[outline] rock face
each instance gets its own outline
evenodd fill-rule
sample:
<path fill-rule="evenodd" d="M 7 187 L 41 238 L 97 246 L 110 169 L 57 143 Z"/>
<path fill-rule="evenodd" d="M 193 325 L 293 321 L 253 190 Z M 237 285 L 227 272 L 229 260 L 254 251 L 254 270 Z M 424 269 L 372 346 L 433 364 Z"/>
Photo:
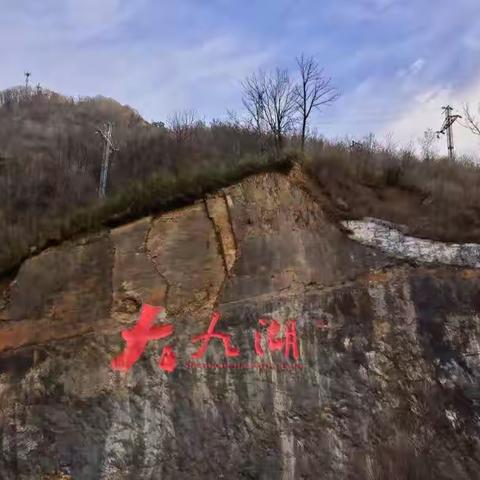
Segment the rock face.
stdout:
<path fill-rule="evenodd" d="M 326 217 L 322 205 L 296 170 L 288 176 L 273 173 L 255 176 L 187 208 L 137 222 L 46 251 L 24 262 L 14 280 L 0 282 L 0 479 L 6 479 L 296 479 L 480 479 L 480 282 L 480 271 L 469 266 L 413 265 L 383 249 L 376 249 L 353 241 Z M 136 325 L 142 304 L 164 305 L 168 317 L 156 321 L 171 323 L 175 332 L 167 338 L 149 341 L 137 362 L 126 373 L 112 369 L 111 362 L 126 347 L 121 332 Z M 212 338 L 203 358 L 192 358 L 201 344 L 191 339 L 207 332 L 213 310 L 221 313 L 214 332 L 229 334 L 235 356 L 227 356 L 222 338 Z M 169 346 L 176 354 L 176 369 L 169 373 L 158 366 L 163 347 Z M 281 331 L 268 344 L 266 328 L 277 320 Z M 299 359 L 294 359 L 294 345 L 298 345 Z"/>

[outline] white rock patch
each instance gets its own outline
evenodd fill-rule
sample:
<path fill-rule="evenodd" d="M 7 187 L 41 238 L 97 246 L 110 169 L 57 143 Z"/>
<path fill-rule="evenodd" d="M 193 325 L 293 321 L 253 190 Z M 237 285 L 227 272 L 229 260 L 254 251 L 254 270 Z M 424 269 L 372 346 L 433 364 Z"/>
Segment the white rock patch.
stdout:
<path fill-rule="evenodd" d="M 366 218 L 362 220 L 342 221 L 343 226 L 351 231 L 350 238 L 365 245 L 376 248 L 391 256 L 404 259 L 412 259 L 422 263 L 429 263 L 442 264 L 480 268 L 480 245 L 472 243 L 459 244 L 436 241 L 408 236 L 401 232 L 401 227 L 384 221 L 372 218 Z"/>

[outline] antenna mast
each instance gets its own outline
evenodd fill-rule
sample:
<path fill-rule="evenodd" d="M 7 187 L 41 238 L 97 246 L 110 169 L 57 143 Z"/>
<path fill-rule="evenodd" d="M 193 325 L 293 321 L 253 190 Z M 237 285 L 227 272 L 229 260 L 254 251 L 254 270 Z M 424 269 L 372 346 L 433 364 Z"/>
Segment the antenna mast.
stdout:
<path fill-rule="evenodd" d="M 25 76 L 25 87 L 27 91 L 29 87 L 29 79 L 31 75 L 31 72 L 26 71 L 24 74 Z"/>
<path fill-rule="evenodd" d="M 445 116 L 444 124 L 440 130 L 436 132 L 438 138 L 440 138 L 440 134 L 444 135 L 446 132 L 447 136 L 447 143 L 448 155 L 450 160 L 454 160 L 455 155 L 454 152 L 453 131 L 452 127 L 456 120 L 463 118 L 459 115 L 452 115 L 453 108 L 449 105 L 441 108 L 444 112 Z"/>

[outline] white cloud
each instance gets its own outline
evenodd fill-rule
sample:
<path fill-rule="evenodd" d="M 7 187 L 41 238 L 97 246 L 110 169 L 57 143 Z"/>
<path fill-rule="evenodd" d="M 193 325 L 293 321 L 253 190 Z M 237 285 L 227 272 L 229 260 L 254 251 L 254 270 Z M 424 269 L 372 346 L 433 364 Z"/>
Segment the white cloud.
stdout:
<path fill-rule="evenodd" d="M 436 131 L 442 127 L 444 117 L 441 107 L 447 105 L 451 105 L 456 109 L 455 113 L 461 115 L 465 102 L 476 108 L 480 102 L 480 74 L 461 89 L 454 89 L 447 85 L 427 88 L 417 94 L 412 104 L 395 120 L 384 127 L 383 132 L 392 131 L 397 139 L 404 145 L 421 137 L 424 131 L 430 128 Z M 457 121 L 454 125 L 454 142 L 457 154 L 473 155 L 480 160 L 480 137 L 474 135 L 468 130 L 464 128 Z M 446 137 L 441 136 L 438 145 L 440 150 L 446 154 Z"/>
<path fill-rule="evenodd" d="M 8 19 L 0 17 L 0 43 L 2 47 L 2 75 L 0 79 L 0 89 L 23 82 L 23 72 L 27 69 L 33 72 L 31 81 L 65 94 L 77 96 L 101 94 L 112 97 L 137 109 L 148 119 L 162 119 L 174 109 L 194 108 L 209 116 L 218 115 L 231 105 L 233 91 L 240 99 L 239 80 L 266 61 L 272 53 L 270 49 L 250 49 L 246 40 L 232 36 L 206 32 L 196 44 L 182 44 L 182 34 L 174 38 L 162 36 L 160 32 L 143 36 L 141 31 L 122 30 L 124 22 L 138 21 L 139 7 L 148 0 L 129 2 L 122 0 L 69 0 L 65 2 L 46 0 L 37 8 L 35 22 L 31 10 L 20 0 L 20 4 L 9 10 Z M 17 39 L 14 48 L 6 48 L 13 38 Z"/>
<path fill-rule="evenodd" d="M 2 59 L 1 89 L 22 82 L 25 69 L 33 71 L 31 82 L 71 95 L 108 95 L 131 105 L 148 119 L 162 119 L 174 109 L 193 108 L 210 118 L 240 105 L 240 79 L 260 66 L 282 65 L 294 58 L 303 45 L 314 48 L 343 92 L 342 99 L 318 117 L 320 131 L 331 136 L 348 134 L 358 136 L 373 132 L 393 131 L 399 140 L 406 143 L 419 137 L 427 127 L 440 128 L 442 120 L 440 107 L 448 102 L 460 107 L 465 100 L 476 104 L 480 94 L 474 82 L 454 91 L 443 81 L 463 81 L 474 69 L 475 49 L 480 48 L 480 31 L 473 20 L 478 0 L 459 0 L 460 6 L 452 11 L 450 6 L 441 3 L 433 10 L 426 0 L 330 0 L 316 13 L 312 1 L 304 1 L 302 10 L 287 0 L 269 0 L 265 12 L 258 9 L 259 21 L 239 26 L 243 18 L 224 19 L 229 0 L 221 0 L 223 7 L 209 8 L 200 2 L 169 2 L 150 0 L 16 0 L 3 9 L 0 19 L 0 47 Z M 293 36 L 280 27 L 281 34 L 270 23 L 273 14 L 281 11 L 285 22 L 300 22 L 303 30 L 315 23 L 315 33 L 306 39 L 296 30 Z M 455 132 L 459 149 L 476 147 L 476 139 L 456 125 Z M 379 39 L 373 35 L 368 41 L 358 40 L 365 29 L 378 29 Z M 431 13 L 429 28 L 419 28 L 415 20 L 422 17 Z M 460 43 L 465 53 L 461 65 L 455 65 Z M 335 35 L 325 27 L 325 22 L 335 26 Z M 397 29 L 404 37 L 397 40 L 393 34 Z M 457 24 L 465 27 L 456 35 Z M 321 10 L 323 20 L 316 18 Z M 323 120 L 331 125 L 324 128 Z"/>
<path fill-rule="evenodd" d="M 0 17 L 1 35 L 5 37 L 7 31 L 20 41 L 20 46 L 28 39 L 35 38 L 38 45 L 62 46 L 55 42 L 68 42 L 85 40 L 107 31 L 115 29 L 121 22 L 126 20 L 134 14 L 135 10 L 141 7 L 147 0 L 136 0 L 135 7 L 125 0 L 104 0 L 100 1 L 94 0 L 45 0 L 34 4 L 25 0 L 21 0 L 14 5 L 7 7 L 6 14 Z"/>
<path fill-rule="evenodd" d="M 425 64 L 425 59 L 421 58 L 420 58 L 416 60 L 410 65 L 405 69 L 401 69 L 397 72 L 397 76 L 404 79 L 406 78 L 410 78 L 415 76 L 424 68 Z"/>
<path fill-rule="evenodd" d="M 339 16 L 339 18 L 345 19 L 346 18 L 357 21 L 372 20 L 380 18 L 385 12 L 398 6 L 398 0 L 357 0 L 349 2 L 344 2 L 338 1 L 334 8 Z"/>

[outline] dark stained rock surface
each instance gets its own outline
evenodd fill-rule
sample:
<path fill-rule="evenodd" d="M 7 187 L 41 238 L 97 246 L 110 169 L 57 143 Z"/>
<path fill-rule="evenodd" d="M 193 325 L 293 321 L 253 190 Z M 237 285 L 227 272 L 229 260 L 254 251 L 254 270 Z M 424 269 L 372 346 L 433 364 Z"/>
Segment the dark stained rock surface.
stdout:
<path fill-rule="evenodd" d="M 480 289 L 480 270 L 439 265 L 414 265 L 354 242 L 327 219 L 321 206 L 294 174 L 265 174 L 251 177 L 195 205 L 45 251 L 25 262 L 15 278 L 0 284 L 0 479 L 286 479 L 480 479 Z M 167 318 L 157 320 L 174 324 L 173 336 L 149 342 L 137 363 L 127 372 L 114 371 L 109 364 L 125 347 L 120 331 L 135 325 L 143 302 L 167 307 Z M 255 356 L 255 330 L 264 332 L 260 319 L 277 319 L 284 333 L 289 320 L 296 320 L 299 354 L 297 362 L 283 350 L 269 351 L 263 339 L 264 357 Z M 222 313 L 215 331 L 228 333 L 241 355 L 226 358 L 221 340 L 212 338 L 205 357 L 194 361 L 191 356 L 199 346 L 191 338 L 207 331 L 213 309 Z M 163 346 L 170 345 L 177 355 L 177 368 L 170 373 L 158 368 Z M 193 368 L 192 362 L 210 363 L 219 368 Z"/>

